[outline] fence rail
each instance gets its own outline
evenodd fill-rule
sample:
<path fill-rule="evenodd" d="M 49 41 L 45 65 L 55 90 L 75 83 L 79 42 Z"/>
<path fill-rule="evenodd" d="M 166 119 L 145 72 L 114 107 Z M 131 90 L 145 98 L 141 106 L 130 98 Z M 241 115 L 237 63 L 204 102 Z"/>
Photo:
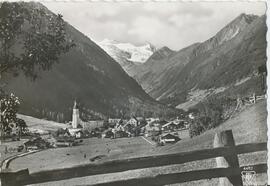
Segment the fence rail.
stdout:
<path fill-rule="evenodd" d="M 154 177 L 136 178 L 128 180 L 123 180 L 106 183 L 102 183 L 93 185 L 90 186 L 136 186 L 140 185 L 155 186 L 161 186 L 171 184 L 182 183 L 184 182 L 195 181 L 203 179 L 209 179 L 223 177 L 227 177 L 235 175 L 238 175 L 238 172 L 244 169 L 244 167 L 239 167 L 241 168 L 217 168 L 205 170 L 198 170 L 185 172 L 177 173 L 166 174 L 153 176 Z M 256 173 L 263 173 L 267 171 L 267 165 L 265 164 L 260 164 L 258 165 L 254 165 L 252 169 L 256 171 Z"/>
<path fill-rule="evenodd" d="M 241 176 L 241 171 L 243 167 L 239 167 L 237 154 L 241 154 L 267 150 L 267 143 L 260 143 L 244 144 L 236 146 L 234 145 L 234 141 L 231 130 L 228 131 L 224 131 L 216 135 L 214 141 L 214 148 L 174 154 L 160 155 L 127 159 L 117 160 L 101 163 L 94 163 L 72 167 L 71 168 L 59 169 L 44 171 L 29 174 L 28 169 L 16 172 L 9 172 L 0 174 L 3 186 L 8 185 L 21 185 L 34 184 L 53 181 L 57 181 L 66 179 L 96 175 L 100 174 L 113 173 L 131 170 L 164 166 L 177 164 L 181 164 L 193 161 L 197 161 L 206 159 L 215 158 L 217 163 L 218 167 L 213 169 L 201 170 L 177 173 L 165 174 L 148 177 L 136 178 L 128 180 L 121 180 L 107 183 L 97 184 L 98 186 L 113 185 L 121 186 L 122 185 L 148 185 L 146 186 L 162 185 L 192 181 L 212 178 L 227 177 L 227 180 L 220 181 L 220 185 L 225 185 L 224 182 L 229 182 L 233 185 L 242 185 Z M 259 173 L 266 172 L 267 168 L 266 164 L 260 164 L 258 165 L 252 165 L 258 174 Z M 222 163 L 227 162 L 227 165 Z"/>

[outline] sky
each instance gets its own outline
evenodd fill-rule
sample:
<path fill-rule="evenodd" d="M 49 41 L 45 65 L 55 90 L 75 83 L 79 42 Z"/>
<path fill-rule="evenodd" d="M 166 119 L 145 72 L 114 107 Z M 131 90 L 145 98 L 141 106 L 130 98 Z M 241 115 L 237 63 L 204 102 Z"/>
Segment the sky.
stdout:
<path fill-rule="evenodd" d="M 202 42 L 213 36 L 226 25 L 242 13 L 260 15 L 266 14 L 266 6 L 264 2 L 206 2 L 202 3 L 194 2 L 118 2 L 47 2 L 43 4 L 53 12 L 62 14 L 64 19 L 80 31 L 95 41 L 101 41 L 105 39 L 115 40 L 121 42 L 127 42 L 137 45 L 141 45 L 148 42 L 159 48 L 165 46 L 177 51 L 196 42 Z"/>

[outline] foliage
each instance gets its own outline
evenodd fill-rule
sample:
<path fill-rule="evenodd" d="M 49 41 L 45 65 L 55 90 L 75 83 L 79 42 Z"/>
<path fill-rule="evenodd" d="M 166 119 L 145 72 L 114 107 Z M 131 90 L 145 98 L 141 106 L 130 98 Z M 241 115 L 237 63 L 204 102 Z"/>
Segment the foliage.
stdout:
<path fill-rule="evenodd" d="M 202 116 L 204 117 L 195 118 L 191 123 L 189 131 L 190 137 L 193 137 L 199 135 L 208 129 L 211 128 L 211 118 L 206 116 Z"/>
<path fill-rule="evenodd" d="M 4 2 L 0 5 L 0 48 L 1 46 L 0 55 L 0 71 L 1 75 L 8 72 L 18 73 L 20 69 L 25 75 L 35 79 L 37 76 L 37 70 L 49 70 L 55 62 L 57 62 L 61 54 L 67 52 L 74 44 L 66 38 L 65 25 L 61 15 L 48 15 L 43 9 L 29 8 L 22 3 L 16 2 L 12 3 Z"/>
<path fill-rule="evenodd" d="M 27 131 L 27 126 L 26 122 L 22 119 L 17 118 L 15 124 L 16 122 L 16 126 L 20 128 L 22 134 L 27 134 L 28 130 Z"/>
<path fill-rule="evenodd" d="M 1 113 L 0 117 L 3 129 L 5 131 L 9 130 L 9 123 L 13 122 L 15 123 L 18 121 L 16 117 L 20 103 L 18 97 L 17 97 L 13 94 L 8 95 L 4 94 L 0 94 L 0 115 Z"/>
<path fill-rule="evenodd" d="M 209 97 L 206 101 L 202 102 L 195 107 L 197 108 L 192 108 L 189 112 L 195 113 L 196 117 L 192 120 L 191 121 L 190 130 L 189 132 L 191 137 L 199 135 L 207 130 L 211 129 L 216 127 L 229 118 L 229 114 L 231 110 L 235 108 L 236 104 L 236 100 L 226 97 L 219 97 L 221 98 L 213 97 Z"/>
<path fill-rule="evenodd" d="M 0 3 L 0 80 L 4 73 L 10 73 L 17 74 L 21 70 L 25 75 L 34 79 L 37 77 L 37 70 L 50 70 L 53 64 L 58 61 L 60 55 L 69 51 L 75 44 L 70 40 L 68 40 L 65 30 L 65 23 L 60 15 L 47 14 L 45 9 L 29 7 L 23 2 L 16 2 L 12 3 L 6 2 Z M 3 122 L 2 128 L 3 126 L 4 131 L 9 130 L 8 124 L 11 122 L 16 122 L 20 125 L 24 125 L 24 123 L 16 118 L 16 113 L 18 112 L 19 104 L 19 99 L 12 94 L 7 96 L 0 88 L 0 91 L 1 121 Z"/>

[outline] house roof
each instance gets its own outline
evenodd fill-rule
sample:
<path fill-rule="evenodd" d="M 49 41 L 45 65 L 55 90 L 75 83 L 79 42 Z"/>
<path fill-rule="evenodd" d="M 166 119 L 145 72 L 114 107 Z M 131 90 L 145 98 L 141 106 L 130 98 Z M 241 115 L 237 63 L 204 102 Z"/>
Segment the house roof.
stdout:
<path fill-rule="evenodd" d="M 36 144 L 36 142 L 32 141 L 28 141 L 24 143 L 24 145 L 29 146 L 35 146 Z"/>
<path fill-rule="evenodd" d="M 162 133 L 161 138 L 171 138 L 179 140 L 181 140 L 181 138 L 177 136 L 170 133 L 165 133 L 167 134 L 163 134 Z"/>
<path fill-rule="evenodd" d="M 170 123 L 167 123 L 161 127 L 166 127 L 170 125 L 173 125 L 178 126 L 174 123 L 172 122 L 168 122 Z"/>
<path fill-rule="evenodd" d="M 145 126 L 145 129 L 148 131 L 159 131 L 162 129 L 160 127 L 156 126 L 150 126 L 149 124 Z"/>

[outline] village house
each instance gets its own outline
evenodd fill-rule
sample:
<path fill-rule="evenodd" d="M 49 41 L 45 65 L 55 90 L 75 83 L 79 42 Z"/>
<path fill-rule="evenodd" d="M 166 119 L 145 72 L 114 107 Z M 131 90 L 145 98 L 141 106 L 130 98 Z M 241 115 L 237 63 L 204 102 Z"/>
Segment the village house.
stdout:
<path fill-rule="evenodd" d="M 118 122 L 122 119 L 116 118 L 109 118 L 108 121 L 109 124 L 115 124 L 120 123 Z"/>
<path fill-rule="evenodd" d="M 123 131 L 130 132 L 131 132 L 134 127 L 136 127 L 136 124 L 134 124 L 127 122 L 123 127 Z"/>
<path fill-rule="evenodd" d="M 117 123 L 114 128 L 116 132 L 117 131 L 125 131 L 124 124 L 122 123 Z"/>
<path fill-rule="evenodd" d="M 165 145 L 163 144 L 171 143 L 175 143 L 181 140 L 178 136 L 171 133 L 166 133 L 168 134 L 164 134 L 160 135 L 159 139 L 159 143 Z"/>
<path fill-rule="evenodd" d="M 58 136 L 60 137 L 56 137 L 56 141 L 55 146 L 58 147 L 69 147 L 74 145 L 75 143 L 75 137 L 67 136 Z"/>
<path fill-rule="evenodd" d="M 128 120 L 127 124 L 134 125 L 132 126 L 137 126 L 139 124 L 138 120 L 134 117 L 133 117 L 129 120 Z"/>
<path fill-rule="evenodd" d="M 104 127 L 104 120 L 94 120 L 92 121 L 82 122 L 82 126 L 83 130 L 87 130 L 90 131 L 96 128 L 99 128 Z"/>
<path fill-rule="evenodd" d="M 128 127 L 132 125 L 131 124 L 124 122 L 122 121 L 124 120 L 120 120 L 119 123 L 116 124 L 112 130 L 111 130 L 114 135 L 113 139 L 114 138 L 118 138 L 131 136 L 130 135 L 130 133 L 128 129 L 130 128 Z"/>
<path fill-rule="evenodd" d="M 25 148 L 27 151 L 38 150 L 38 148 L 37 144 L 33 141 L 28 141 L 24 143 Z"/>
<path fill-rule="evenodd" d="M 127 123 L 124 127 L 126 133 L 128 133 L 128 136 L 131 137 L 135 137 L 141 135 L 142 131 L 140 130 L 142 130 L 140 126 L 134 125 L 130 125 L 132 124 Z"/>
<path fill-rule="evenodd" d="M 115 138 L 130 137 L 130 133 L 129 133 L 125 131 L 116 131 L 114 135 Z"/>
<path fill-rule="evenodd" d="M 155 120 L 149 123 L 145 126 L 145 135 L 146 137 L 150 137 L 160 135 L 162 131 L 161 132 L 161 127 L 157 120 Z"/>
<path fill-rule="evenodd" d="M 157 122 L 161 120 L 158 118 L 146 118 L 147 123 L 156 122 Z"/>
<path fill-rule="evenodd" d="M 112 129 L 108 129 L 104 131 L 103 131 L 101 135 L 102 138 L 114 138 L 115 136 L 115 135 L 112 131 Z"/>
<path fill-rule="evenodd" d="M 45 149 L 50 147 L 50 143 L 49 142 L 45 140 L 40 137 L 38 137 L 33 139 L 32 139 L 24 143 L 24 145 L 27 151 L 28 150 L 32 150 Z"/>
<path fill-rule="evenodd" d="M 177 131 L 178 135 L 178 137 L 180 137 L 182 139 L 190 138 L 189 132 L 189 128 L 185 128 Z"/>
<path fill-rule="evenodd" d="M 174 131 L 178 129 L 178 125 L 173 122 L 169 122 L 167 123 L 161 127 L 162 131 Z"/>
<path fill-rule="evenodd" d="M 186 120 L 182 119 L 180 119 L 177 117 L 174 121 L 173 119 L 173 123 L 177 125 L 179 129 L 180 128 L 184 128 L 185 126 Z"/>

